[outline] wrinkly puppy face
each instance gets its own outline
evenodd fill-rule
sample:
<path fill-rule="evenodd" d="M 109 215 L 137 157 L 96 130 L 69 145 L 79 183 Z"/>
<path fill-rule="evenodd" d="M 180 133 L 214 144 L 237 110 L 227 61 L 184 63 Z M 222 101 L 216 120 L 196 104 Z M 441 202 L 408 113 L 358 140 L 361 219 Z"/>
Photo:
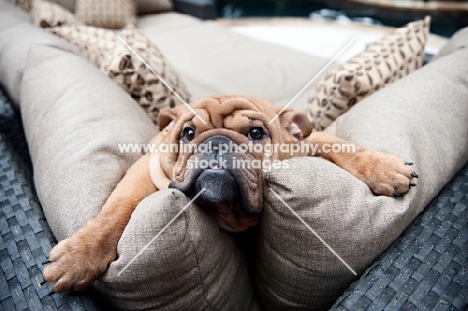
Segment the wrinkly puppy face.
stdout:
<path fill-rule="evenodd" d="M 263 207 L 263 164 L 290 158 L 289 154 L 266 152 L 267 145 L 282 144 L 296 144 L 311 133 L 312 126 L 304 114 L 287 109 L 269 125 L 269 122 L 282 110 L 264 99 L 241 96 L 222 96 L 202 99 L 190 104 L 191 109 L 184 105 L 160 113 L 159 120 L 161 131 L 152 141 L 158 148 L 159 152 L 151 154 L 150 171 L 152 179 L 158 189 L 175 188 L 192 197 L 201 192 L 196 202 L 210 215 L 216 219 L 221 227 L 230 231 L 242 231 L 256 224 Z"/>

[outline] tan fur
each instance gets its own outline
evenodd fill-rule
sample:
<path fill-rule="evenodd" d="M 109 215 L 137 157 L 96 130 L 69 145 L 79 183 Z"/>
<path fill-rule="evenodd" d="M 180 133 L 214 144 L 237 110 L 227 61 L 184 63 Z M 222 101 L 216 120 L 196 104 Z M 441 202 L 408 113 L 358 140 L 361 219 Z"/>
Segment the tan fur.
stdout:
<path fill-rule="evenodd" d="M 176 181 L 183 183 L 191 172 L 186 169 L 187 160 L 194 154 L 155 154 L 146 154 L 132 166 L 106 202 L 100 214 L 71 237 L 59 243 L 50 253 L 50 263 L 44 270 L 44 280 L 49 281 L 57 281 L 53 288 L 57 292 L 69 290 L 82 290 L 101 275 L 116 257 L 117 244 L 135 208 L 142 199 L 160 189 L 167 188 L 170 183 Z M 330 134 L 322 132 L 312 132 L 312 126 L 304 114 L 287 109 L 271 124 L 267 124 L 281 109 L 263 99 L 243 96 L 223 96 L 203 99 L 190 105 L 208 124 L 205 124 L 184 105 L 160 113 L 159 123 L 162 128 L 161 132 L 151 141 L 156 144 L 177 143 L 184 126 L 191 125 L 196 129 L 196 142 L 221 133 L 238 143 L 248 143 L 245 132 L 255 126 L 262 126 L 268 131 L 270 138 L 262 143 L 278 144 L 282 143 L 293 144 L 302 140 L 310 144 L 316 144 L 321 148 L 324 144 L 349 143 Z M 356 146 L 356 153 L 322 153 L 321 156 L 348 171 L 368 185 L 375 194 L 387 195 L 402 194 L 408 191 L 413 171 L 401 158 Z M 202 207 L 209 214 L 235 231 L 255 225 L 258 219 L 242 212 L 239 206 L 225 206 L 220 204 L 215 207 Z M 263 195 L 263 179 L 261 172 L 250 172 L 248 183 L 251 189 L 247 195 L 250 203 L 261 202 Z M 270 159 L 287 160 L 292 155 L 278 153 L 272 155 Z M 253 159 L 266 159 L 265 153 L 247 155 Z M 295 154 L 295 156 L 305 156 L 308 154 Z"/>

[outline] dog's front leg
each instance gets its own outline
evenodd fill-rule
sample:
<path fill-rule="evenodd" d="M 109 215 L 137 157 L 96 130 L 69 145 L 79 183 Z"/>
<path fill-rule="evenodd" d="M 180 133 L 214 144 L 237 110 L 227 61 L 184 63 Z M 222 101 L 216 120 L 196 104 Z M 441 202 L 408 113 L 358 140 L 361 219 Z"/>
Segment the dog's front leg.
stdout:
<path fill-rule="evenodd" d="M 50 253 L 49 258 L 50 263 L 44 268 L 44 281 L 57 281 L 53 287 L 54 291 L 59 292 L 70 290 L 83 290 L 107 270 L 109 265 L 117 256 L 117 244 L 135 208 L 141 200 L 157 190 L 150 177 L 149 168 L 149 160 L 150 154 L 146 154 L 130 167 L 123 179 L 121 180 L 104 205 L 101 212 L 93 219 L 88 222 L 86 226 L 78 231 L 71 237 L 62 241 L 55 246 Z"/>
<path fill-rule="evenodd" d="M 367 184 L 375 194 L 398 197 L 407 192 L 411 186 L 416 186 L 411 181 L 413 177 L 418 177 L 410 166 L 412 163 L 407 162 L 400 157 L 366 149 L 351 142 L 339 138 L 334 135 L 324 132 L 314 132 L 305 140 L 310 144 L 314 145 L 314 150 L 318 150 L 316 156 L 320 156 L 334 163 L 352 174 Z"/>

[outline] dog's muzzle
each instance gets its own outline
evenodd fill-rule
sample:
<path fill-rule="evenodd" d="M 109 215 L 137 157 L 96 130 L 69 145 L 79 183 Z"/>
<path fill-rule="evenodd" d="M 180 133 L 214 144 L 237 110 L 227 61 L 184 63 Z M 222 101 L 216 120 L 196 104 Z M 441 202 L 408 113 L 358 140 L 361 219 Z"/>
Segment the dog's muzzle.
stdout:
<path fill-rule="evenodd" d="M 240 204 L 245 212 L 252 213 L 259 213 L 257 206 L 251 206 L 245 196 L 248 196 L 249 188 L 245 179 L 246 174 L 243 174 L 234 164 L 240 156 L 236 151 L 237 144 L 227 136 L 217 135 L 207 139 L 202 143 L 205 147 L 203 152 L 198 155 L 197 160 L 198 167 L 193 168 L 194 172 L 190 176 L 190 180 L 186 180 L 182 183 L 176 182 L 172 182 L 168 187 L 177 189 L 185 193 L 190 196 L 194 196 L 203 190 L 199 197 L 199 201 L 213 205 L 236 203 Z"/>

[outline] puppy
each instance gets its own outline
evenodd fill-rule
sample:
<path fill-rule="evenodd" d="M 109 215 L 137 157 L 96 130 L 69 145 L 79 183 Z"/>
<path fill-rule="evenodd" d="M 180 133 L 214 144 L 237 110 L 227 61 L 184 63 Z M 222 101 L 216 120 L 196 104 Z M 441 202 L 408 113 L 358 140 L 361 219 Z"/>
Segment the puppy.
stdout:
<path fill-rule="evenodd" d="M 305 114 L 289 109 L 284 110 L 263 99 L 243 96 L 221 96 L 201 99 L 188 106 L 182 105 L 160 113 L 159 118 L 160 131 L 151 142 L 158 148 L 165 146 L 178 146 L 177 152 L 157 152 L 144 155 L 130 168 L 105 203 L 99 215 L 71 237 L 60 242 L 52 250 L 49 257 L 50 262 L 44 270 L 44 281 L 57 281 L 53 287 L 54 291 L 82 290 L 104 273 L 110 264 L 117 256 L 117 244 L 135 208 L 141 200 L 160 189 L 175 188 L 192 197 L 198 195 L 197 204 L 218 222 L 220 227 L 237 233 L 257 224 L 263 207 L 264 169 L 261 165 L 250 166 L 245 163 L 268 163 L 281 166 L 291 157 L 313 155 L 311 150 L 292 147 L 304 144 L 314 145 L 319 151 L 334 144 L 351 144 L 325 132 L 312 132 L 312 126 Z M 397 156 L 389 155 L 356 146 L 354 152 L 323 152 L 319 155 L 346 170 L 367 184 L 376 195 L 400 196 L 408 191 L 413 184 L 410 179 L 417 176 L 406 162 Z M 273 152 L 268 151 L 269 146 L 284 146 Z M 201 167 L 200 163 L 210 164 Z"/>

